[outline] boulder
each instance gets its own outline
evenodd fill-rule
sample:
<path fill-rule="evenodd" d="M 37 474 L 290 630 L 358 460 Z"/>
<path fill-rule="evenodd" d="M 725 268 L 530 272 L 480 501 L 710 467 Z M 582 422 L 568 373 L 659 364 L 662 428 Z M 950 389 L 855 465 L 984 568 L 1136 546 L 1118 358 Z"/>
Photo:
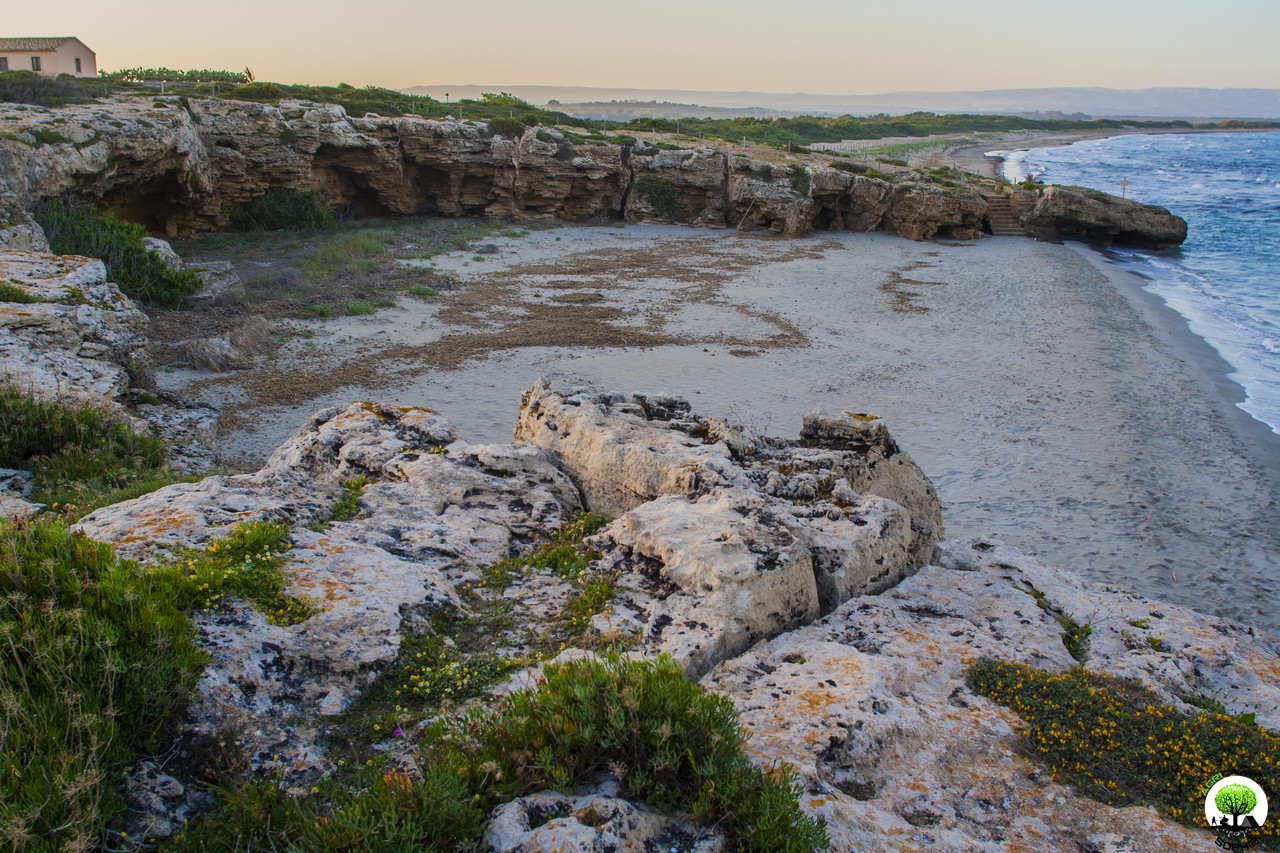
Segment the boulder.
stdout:
<path fill-rule="evenodd" d="M 560 394 L 541 382 L 524 396 L 515 437 L 543 448 L 580 489 L 587 507 L 618 518 L 592 542 L 602 554 L 600 570 L 619 576 L 618 619 L 601 621 L 600 633 L 622 630 L 637 635 L 649 650 L 670 653 L 692 672 L 701 671 L 765 638 L 802 625 L 851 597 L 887 589 L 927 561 L 942 532 L 940 507 L 933 487 L 876 418 L 849 413 L 839 416 L 809 415 L 800 442 L 749 436 L 720 419 L 699 418 L 682 399 L 659 396 Z"/>
<path fill-rule="evenodd" d="M 111 405 L 130 385 L 128 361 L 140 352 L 146 341 L 140 333 L 147 319 L 115 285 L 108 282 L 102 261 L 11 250 L 0 250 L 0 279 L 22 294 L 20 302 L 0 301 L 0 378 L 42 398 L 70 400 L 97 405 Z"/>
<path fill-rule="evenodd" d="M 153 237 L 143 237 L 143 243 L 147 250 L 158 258 L 170 269 L 176 272 L 181 271 L 184 267 L 183 261 L 168 241 Z"/>
<path fill-rule="evenodd" d="M 45 505 L 25 500 L 30 488 L 31 472 L 0 468 L 0 520 L 18 520 L 42 513 L 45 509 Z"/>
<path fill-rule="evenodd" d="M 729 848 L 727 840 L 712 828 L 701 826 L 689 820 L 671 817 L 604 792 L 570 795 L 553 792 L 539 792 L 502 804 L 495 810 L 484 835 L 485 849 L 498 853 L 640 853 L 649 851 L 675 849 L 692 853 L 721 853 Z"/>
<path fill-rule="evenodd" d="M 259 316 L 254 315 L 226 334 L 192 340 L 183 344 L 183 352 L 189 364 L 194 368 L 218 372 L 247 368 L 253 366 L 255 354 L 270 340 L 275 330 L 268 321 Z"/>
<path fill-rule="evenodd" d="M 246 294 L 243 282 L 233 265 L 226 260 L 186 264 L 186 268 L 195 272 L 203 282 L 199 289 L 188 297 L 193 305 L 207 307 L 221 307 L 236 304 L 242 301 Z"/>
<path fill-rule="evenodd" d="M 42 228 L 23 207 L 15 193 L 0 191 L 0 250 L 8 249 L 47 253 L 51 250 Z"/>

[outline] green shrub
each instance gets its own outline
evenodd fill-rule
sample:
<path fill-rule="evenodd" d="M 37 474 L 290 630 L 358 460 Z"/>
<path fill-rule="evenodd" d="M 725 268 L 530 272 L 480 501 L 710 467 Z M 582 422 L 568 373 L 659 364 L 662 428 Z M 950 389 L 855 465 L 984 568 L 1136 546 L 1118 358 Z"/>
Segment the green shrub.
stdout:
<path fill-rule="evenodd" d="M 545 789 L 571 790 L 602 772 L 618 778 L 623 794 L 668 812 L 685 812 L 717 826 L 732 838 L 738 851 L 811 851 L 829 845 L 823 825 L 803 813 L 798 804 L 800 790 L 790 769 L 762 772 L 741 749 L 746 738 L 728 697 L 702 692 L 673 660 L 631 661 L 614 656 L 603 660 L 582 660 L 544 667 L 544 681 L 539 687 L 507 695 L 495 713 L 475 713 L 445 725 L 422 744 L 427 764 L 443 764 L 462 777 L 486 805 Z"/>
<path fill-rule="evenodd" d="M 429 300 L 439 296 L 439 291 L 431 287 L 423 285 L 413 285 L 408 288 L 406 292 L 420 299 Z"/>
<path fill-rule="evenodd" d="M 120 772 L 133 762 L 135 751 L 154 751 L 164 745 L 171 719 L 186 701 L 205 660 L 196 645 L 194 628 L 176 607 L 182 583 L 173 569 L 142 570 L 135 564 L 115 558 L 110 547 L 73 534 L 58 520 L 39 519 L 28 522 L 0 523 L 0 707 L 4 708 L 3 748 L 0 752 L 0 818 L 6 850 L 87 850 L 98 846 L 102 827 L 122 812 Z"/>
<path fill-rule="evenodd" d="M 1056 780 L 1076 786 L 1085 795 L 1114 806 L 1149 805 L 1183 823 L 1203 829 L 1204 786 L 1215 773 L 1228 771 L 1251 778 L 1268 791 L 1280 790 L 1280 737 L 1255 725 L 1250 714 L 1238 719 L 1208 710 L 1188 716 L 1163 703 L 1158 695 L 1143 684 L 1078 667 L 1061 674 L 1044 673 L 1018 663 L 981 659 L 968 672 L 968 684 L 974 691 L 1014 710 L 1028 725 L 1021 738 L 1026 752 L 1047 766 Z M 1269 840 L 1280 838 L 1280 827 L 1268 820 L 1260 832 Z"/>
<path fill-rule="evenodd" d="M 231 230 L 240 232 L 287 229 L 319 230 L 331 227 L 337 223 L 337 217 L 325 204 L 323 196 L 318 192 L 277 187 L 267 190 L 264 194 L 244 203 L 228 206 L 225 211 Z M 281 141 L 285 142 L 284 135 L 293 131 L 282 130 Z"/>
<path fill-rule="evenodd" d="M 146 68 L 138 67 L 109 72 L 99 72 L 102 78 L 114 81 L 129 82 L 215 82 L 241 84 L 251 82 L 251 78 L 244 72 L 230 71 L 214 69 L 196 69 L 184 70 L 164 68 Z"/>
<path fill-rule="evenodd" d="M 788 175 L 788 179 L 792 187 L 800 196 L 805 197 L 809 195 L 811 180 L 809 170 L 803 166 L 792 166 L 787 169 Z"/>
<path fill-rule="evenodd" d="M 311 851 L 370 851 L 374 853 L 401 853 L 406 850 L 433 853 L 475 849 L 485 827 L 485 814 L 458 776 L 438 767 L 427 767 L 419 780 L 403 771 L 375 765 L 368 769 L 348 788 L 331 781 L 319 783 L 310 796 L 291 795 L 279 779 L 250 783 L 226 797 L 216 810 L 194 821 L 173 839 L 172 850 L 211 853 L 268 850 Z"/>
<path fill-rule="evenodd" d="M 675 221 L 684 217 L 683 207 L 680 203 L 675 185 L 670 182 L 644 174 L 636 183 L 635 189 L 654 209 L 658 213 L 668 219 Z"/>
<path fill-rule="evenodd" d="M 0 72 L 0 102 L 32 104 L 49 107 L 57 107 L 69 104 L 89 102 L 94 99 L 84 84 L 77 78 L 49 77 L 29 71 L 20 70 Z"/>
<path fill-rule="evenodd" d="M 511 139 L 515 139 L 522 135 L 526 127 L 525 123 L 521 120 L 510 117 L 498 117 L 489 119 L 488 124 L 490 133 L 497 136 L 503 136 Z"/>
<path fill-rule="evenodd" d="M 212 541 L 202 549 L 188 549 L 173 561 L 192 591 L 182 602 L 184 606 L 194 609 L 216 610 L 232 599 L 244 599 L 264 613 L 271 625 L 291 625 L 304 621 L 319 611 L 311 602 L 285 595 L 287 580 L 281 570 L 290 546 L 289 528 L 281 524 L 260 521 L 235 525 L 226 536 Z"/>
<path fill-rule="evenodd" d="M 130 425 L 99 408 L 68 406 L 40 401 L 10 385 L 0 385 L 0 466 L 33 471 L 33 499 L 50 505 L 53 509 L 75 519 L 101 506 L 142 494 L 175 481 L 175 476 L 166 469 L 166 448 L 160 440 L 135 432 Z"/>
<path fill-rule="evenodd" d="M 124 293 L 145 303 L 166 307 L 179 307 L 186 295 L 195 292 L 203 282 L 195 273 L 187 270 L 173 271 L 142 243 L 148 232 L 142 226 L 107 215 L 99 215 L 88 207 L 70 205 L 58 200 L 47 200 L 34 207 L 32 213 L 43 229 L 54 253 L 81 255 L 101 259 L 106 266 L 108 278 L 117 284 Z"/>

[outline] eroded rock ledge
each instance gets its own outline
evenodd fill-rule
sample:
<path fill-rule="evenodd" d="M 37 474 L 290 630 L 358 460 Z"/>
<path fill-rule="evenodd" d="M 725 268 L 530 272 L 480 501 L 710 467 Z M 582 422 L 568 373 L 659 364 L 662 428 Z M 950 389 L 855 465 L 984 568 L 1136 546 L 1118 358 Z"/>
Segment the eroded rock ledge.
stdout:
<path fill-rule="evenodd" d="M 557 130 L 530 127 L 518 140 L 490 134 L 484 124 L 418 118 L 350 117 L 339 106 L 287 100 L 277 106 L 213 99 L 194 99 L 146 108 L 127 98 L 50 110 L 36 108 L 0 124 L 0 193 L 11 192 L 25 204 L 64 193 L 168 235 L 225 227 L 229 208 L 277 187 L 322 191 L 330 202 L 370 215 L 403 216 L 431 213 L 527 221 L 617 219 L 633 222 L 679 222 L 716 227 L 765 228 L 791 236 L 818 230 L 888 231 L 911 239 L 976 238 L 989 226 L 989 201 L 975 189 L 930 182 L 909 171 L 891 181 L 829 168 L 767 163 L 697 144 L 680 151 L 640 145 L 572 144 Z M 1106 227 L 1098 227 L 1097 211 L 1047 196 L 1040 205 L 1023 198 L 1017 214 L 1030 232 L 1164 247 L 1185 237 L 1185 222 L 1163 209 L 1107 196 Z M 50 133 L 66 142 L 45 143 Z"/>
<path fill-rule="evenodd" d="M 165 547 L 205 544 L 234 522 L 267 519 L 294 525 L 287 572 L 293 593 L 311 595 L 321 611 L 297 626 L 277 627 L 246 605 L 200 616 L 199 630 L 212 656 L 187 727 L 208 732 L 234 725 L 254 767 L 280 767 L 301 780 L 326 769 L 325 720 L 345 708 L 397 654 L 403 637 L 429 629 L 431 613 L 469 607 L 462 588 L 482 582 L 487 568 L 586 505 L 616 517 L 589 541 L 618 581 L 609 606 L 590 623 L 593 637 L 630 637 L 634 655 L 673 654 L 706 687 L 730 696 L 753 737 L 748 747 L 764 762 L 793 764 L 805 786 L 804 808 L 827 819 L 835 850 L 1189 849 L 1209 838 L 1142 809 L 1105 807 L 1051 781 L 1018 751 L 1016 716 L 968 690 L 964 671 L 980 655 L 1023 662 L 1054 672 L 1074 666 L 1055 613 L 1069 613 L 1093 629 L 1085 658 L 1089 667 L 1146 682 L 1167 703 L 1184 709 L 1192 695 L 1211 695 L 1232 713 L 1253 712 L 1264 727 L 1280 725 L 1276 642 L 1222 621 L 1081 580 L 985 539 L 943 543 L 938 500 L 928 481 L 874 418 L 853 413 L 808 417 L 798 442 L 750 435 L 721 419 L 698 417 L 681 399 L 557 392 L 539 383 L 522 400 L 514 444 L 468 445 L 437 412 L 364 403 L 319 412 L 256 473 L 177 485 L 88 515 L 79 529 L 143 561 L 162 559 Z M 503 850 L 590 849 L 633 832 L 668 838 L 670 820 L 616 800 L 608 787 L 574 796 L 534 795 L 500 809 L 488 839 Z M 526 627 L 553 618 L 569 594 L 565 581 L 547 574 L 517 578 L 501 594 Z M 357 517 L 314 531 L 303 524 L 326 518 L 345 480 L 366 478 Z M 561 816 L 541 826 L 528 818 L 550 811 Z"/>

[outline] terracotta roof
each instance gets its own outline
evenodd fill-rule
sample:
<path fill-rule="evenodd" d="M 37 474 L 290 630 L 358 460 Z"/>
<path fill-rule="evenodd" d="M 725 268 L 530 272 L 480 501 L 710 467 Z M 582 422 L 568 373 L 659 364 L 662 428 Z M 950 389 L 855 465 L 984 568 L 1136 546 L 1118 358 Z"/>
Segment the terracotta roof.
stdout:
<path fill-rule="evenodd" d="M 71 36 L 64 37 L 37 37 L 15 38 L 0 38 L 0 51 L 26 51 L 39 52 L 56 50 L 62 44 L 75 38 Z"/>

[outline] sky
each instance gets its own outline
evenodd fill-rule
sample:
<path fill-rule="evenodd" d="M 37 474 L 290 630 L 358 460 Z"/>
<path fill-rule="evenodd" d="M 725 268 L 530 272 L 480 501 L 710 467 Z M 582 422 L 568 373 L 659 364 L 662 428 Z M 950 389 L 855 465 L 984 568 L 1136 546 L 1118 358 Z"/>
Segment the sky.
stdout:
<path fill-rule="evenodd" d="M 580 0 L 485 0 L 484 4 L 421 0 L 220 0 L 218 4 L 181 6 L 169 0 L 62 0 L 56 3 L 5 3 L 0 36 L 77 36 L 97 53 L 99 68 L 150 67 L 252 69 L 258 79 L 289 83 L 376 85 L 399 88 L 423 84 L 514 84 L 846 94 L 1097 85 L 1125 89 L 1167 86 L 1280 88 L 1280 3 L 1276 0 L 988 0 L 969 4 L 951 0 L 819 0 L 785 3 L 750 0 L 645 0 L 585 3 Z"/>

